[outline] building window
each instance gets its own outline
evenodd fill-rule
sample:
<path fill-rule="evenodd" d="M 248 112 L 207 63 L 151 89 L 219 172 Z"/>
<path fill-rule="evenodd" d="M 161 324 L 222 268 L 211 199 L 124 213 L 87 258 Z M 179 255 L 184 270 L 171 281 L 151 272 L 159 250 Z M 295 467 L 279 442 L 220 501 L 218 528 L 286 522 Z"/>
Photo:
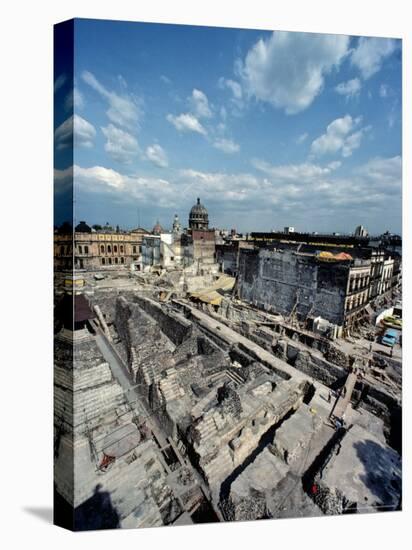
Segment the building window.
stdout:
<path fill-rule="evenodd" d="M 133 249 L 133 254 L 136 254 L 137 250 L 136 246 L 134 244 Z"/>
<path fill-rule="evenodd" d="M 124 248 L 123 245 L 120 245 L 120 252 L 123 253 L 124 252 Z"/>
<path fill-rule="evenodd" d="M 121 259 L 121 264 L 124 264 L 124 259 L 122 256 L 121 258 L 120 261 Z"/>
<path fill-rule="evenodd" d="M 112 258 L 110 258 L 108 260 L 110 265 L 111 263 L 112 265 Z"/>
<path fill-rule="evenodd" d="M 101 261 L 102 265 L 105 265 L 105 258 L 102 258 Z"/>
<path fill-rule="evenodd" d="M 84 249 L 85 254 L 88 254 L 89 252 L 88 246 L 86 245 Z"/>
<path fill-rule="evenodd" d="M 117 245 L 114 245 L 114 253 L 117 253 Z"/>
<path fill-rule="evenodd" d="M 105 249 L 104 245 L 101 245 L 100 248 L 101 253 L 104 253 L 105 251 Z"/>
<path fill-rule="evenodd" d="M 79 253 L 82 254 L 82 247 L 80 244 L 78 248 L 79 248 Z"/>
<path fill-rule="evenodd" d="M 114 261 L 115 259 L 115 264 L 118 264 L 118 259 L 116 256 L 115 258 Z"/>
<path fill-rule="evenodd" d="M 60 255 L 64 255 L 64 246 L 60 246 Z"/>
<path fill-rule="evenodd" d="M 111 253 L 111 247 L 109 244 L 107 248 L 108 249 L 108 253 Z"/>

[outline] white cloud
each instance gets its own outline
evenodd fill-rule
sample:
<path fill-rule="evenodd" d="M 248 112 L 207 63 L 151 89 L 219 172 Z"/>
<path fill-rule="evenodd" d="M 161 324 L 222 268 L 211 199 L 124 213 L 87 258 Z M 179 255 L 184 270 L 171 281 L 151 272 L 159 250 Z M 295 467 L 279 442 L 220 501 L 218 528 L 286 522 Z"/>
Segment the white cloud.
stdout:
<path fill-rule="evenodd" d="M 93 146 L 93 141 L 96 135 L 96 131 L 93 125 L 83 118 L 76 114 L 74 116 L 74 146 L 86 147 L 88 148 Z"/>
<path fill-rule="evenodd" d="M 169 85 L 172 83 L 171 79 L 169 78 L 165 75 L 161 75 L 160 78 L 161 81 L 166 84 Z"/>
<path fill-rule="evenodd" d="M 343 157 L 351 156 L 352 152 L 359 147 L 364 133 L 370 129 L 370 127 L 359 128 L 355 133 L 354 129 L 358 128 L 361 121 L 361 117 L 353 118 L 349 115 L 345 115 L 344 117 L 336 119 L 328 125 L 325 133 L 313 141 L 311 145 L 311 153 L 315 156 L 321 156 L 327 154 L 341 153 Z"/>
<path fill-rule="evenodd" d="M 228 79 L 226 80 L 225 81 L 225 85 L 231 90 L 234 97 L 234 98 L 238 99 L 242 99 L 243 94 L 241 85 L 236 81 L 230 80 L 232 79 Z"/>
<path fill-rule="evenodd" d="M 240 146 L 232 140 L 230 139 L 220 138 L 222 139 L 216 139 L 213 144 L 214 147 L 224 152 L 225 153 L 230 154 L 239 152 L 240 148 Z"/>
<path fill-rule="evenodd" d="M 379 89 L 379 93 L 380 97 L 385 98 L 389 96 L 390 90 L 389 86 L 385 84 L 381 84 Z"/>
<path fill-rule="evenodd" d="M 125 175 L 117 171 L 100 166 L 85 168 L 75 165 L 74 168 L 74 185 L 77 191 L 89 193 L 99 193 L 100 196 L 109 195 L 111 201 L 115 198 L 119 201 L 124 201 L 126 204 L 133 200 L 139 201 L 144 204 L 154 204 L 161 207 L 176 207 L 181 197 L 176 188 L 165 179 L 141 177 L 138 175 Z"/>
<path fill-rule="evenodd" d="M 330 170 L 334 171 L 338 169 L 342 164 L 342 162 L 340 161 L 332 161 L 334 162 L 330 162 L 327 166 Z"/>
<path fill-rule="evenodd" d="M 238 70 L 248 95 L 262 101 L 270 103 L 277 108 L 284 109 L 287 114 L 295 114 L 307 108 L 321 91 L 323 87 L 325 77 L 333 68 L 338 66 L 348 51 L 349 37 L 341 35 L 313 34 L 275 31 L 269 38 L 261 39 L 249 50 L 244 61 L 238 63 Z"/>
<path fill-rule="evenodd" d="M 114 124 L 131 129 L 136 127 L 142 115 L 142 112 L 139 104 L 142 103 L 136 98 L 127 94 L 120 95 L 112 91 L 107 90 L 96 78 L 90 71 L 83 71 L 81 76 L 84 81 L 105 99 L 108 103 L 109 107 L 106 113 L 108 117 Z"/>
<path fill-rule="evenodd" d="M 225 123 L 224 122 L 220 122 L 216 127 L 216 130 L 218 134 L 223 135 L 227 131 L 227 127 Z"/>
<path fill-rule="evenodd" d="M 346 158 L 352 155 L 353 151 L 359 148 L 364 133 L 364 129 L 362 129 L 348 136 L 344 141 L 342 148 L 342 156 Z"/>
<path fill-rule="evenodd" d="M 352 98 L 358 95 L 361 89 L 361 81 L 357 78 L 356 78 L 343 82 L 339 83 L 335 88 L 335 90 L 338 94 L 346 96 L 348 98 Z"/>
<path fill-rule="evenodd" d="M 80 110 L 84 108 L 84 98 L 80 91 L 79 91 L 77 87 L 74 87 L 73 89 L 66 97 L 64 104 L 65 109 L 68 111 L 75 109 L 76 111 L 76 109 Z"/>
<path fill-rule="evenodd" d="M 73 147 L 73 115 L 67 119 L 54 131 L 55 144 L 59 150 L 68 147 Z"/>
<path fill-rule="evenodd" d="M 125 79 L 120 73 L 117 77 L 118 80 L 120 84 L 123 89 L 127 89 L 128 87 L 127 81 Z"/>
<path fill-rule="evenodd" d="M 387 115 L 387 119 L 389 128 L 392 128 L 397 121 L 401 121 L 401 113 L 399 109 L 398 99 L 394 99 L 396 100 L 392 103 L 389 114 Z"/>
<path fill-rule="evenodd" d="M 292 181 L 293 182 L 312 182 L 329 174 L 339 167 L 341 163 L 330 163 L 328 166 L 324 167 L 311 163 L 294 164 L 284 165 L 272 165 L 260 159 L 253 159 L 252 163 L 256 169 L 278 180 L 282 180 L 284 182 Z"/>
<path fill-rule="evenodd" d="M 74 184 L 84 190 L 88 190 L 88 182 L 94 184 L 89 187 L 89 191 L 97 191 L 104 190 L 104 188 L 112 190 L 124 190 L 126 186 L 127 177 L 112 169 L 100 166 L 96 166 L 88 168 L 82 168 L 76 165 L 74 167 Z"/>
<path fill-rule="evenodd" d="M 242 87 L 240 83 L 231 79 L 225 79 L 224 77 L 220 77 L 218 82 L 218 86 L 222 89 L 226 89 L 230 90 L 231 94 L 230 102 L 234 108 L 232 114 L 237 115 L 243 109 L 244 105 L 243 92 Z"/>
<path fill-rule="evenodd" d="M 208 118 L 212 117 L 212 112 L 210 108 L 207 96 L 202 91 L 197 89 L 193 89 L 191 97 L 189 98 L 189 102 L 192 108 L 194 115 L 200 118 Z"/>
<path fill-rule="evenodd" d="M 75 109 L 82 109 L 84 106 L 84 100 L 83 96 L 77 87 L 74 87 L 73 92 L 73 104 Z"/>
<path fill-rule="evenodd" d="M 338 214 L 344 220 L 354 209 L 364 216 L 380 216 L 373 209 L 379 209 L 383 215 L 390 200 L 395 208 L 399 208 L 401 187 L 401 157 L 372 159 L 363 165 L 358 167 L 346 178 L 339 177 L 335 172 L 342 164 L 336 161 L 325 166 L 309 163 L 305 163 L 297 165 L 273 165 L 261 160 L 254 160 L 253 164 L 266 175 L 270 184 L 265 185 L 265 199 L 270 203 L 276 204 L 276 196 L 279 204 L 286 209 L 292 208 L 303 219 L 313 210 L 316 214 L 317 220 L 321 215 L 330 217 L 330 225 L 334 226 L 333 220 Z"/>
<path fill-rule="evenodd" d="M 60 194 L 70 190 L 71 191 L 73 187 L 73 166 L 69 166 L 68 168 L 62 170 L 58 169 L 54 169 L 54 190 L 55 194 Z"/>
<path fill-rule="evenodd" d="M 389 191 L 394 188 L 400 190 L 402 182 L 402 160 L 400 156 L 396 156 L 391 158 L 385 158 L 377 157 L 370 160 L 360 167 L 355 170 L 355 173 L 361 176 L 371 183 L 375 189 L 379 187 L 380 189 Z"/>
<path fill-rule="evenodd" d="M 383 210 L 388 198 L 399 196 L 401 185 L 401 157 L 383 158 L 373 159 L 354 170 L 350 177 L 345 179 L 337 176 L 335 172 L 341 166 L 339 161 L 323 166 L 311 163 L 275 165 L 256 159 L 252 163 L 265 175 L 261 178 L 245 174 L 205 173 L 187 169 L 183 175 L 191 182 L 196 191 L 211 197 L 217 192 L 223 200 L 232 198 L 246 203 L 249 209 L 263 207 L 267 204 L 278 205 L 295 208 L 305 214 L 310 208 L 317 212 L 326 211 L 332 218 L 341 207 L 350 206 L 365 213 L 369 205 L 379 205 Z M 232 196 L 227 194 L 230 189 Z"/>
<path fill-rule="evenodd" d="M 146 156 L 151 162 L 160 167 L 164 168 L 168 166 L 168 160 L 167 156 L 165 152 L 161 146 L 157 144 L 152 145 L 147 147 L 146 152 Z"/>
<path fill-rule="evenodd" d="M 206 136 L 207 133 L 205 129 L 195 116 L 189 113 L 184 113 L 176 116 L 171 114 L 167 114 L 167 119 L 178 131 L 183 132 L 193 132 L 201 134 Z"/>
<path fill-rule="evenodd" d="M 108 126 L 100 128 L 106 138 L 106 142 L 104 148 L 107 153 L 116 161 L 120 163 L 129 164 L 134 160 L 139 152 L 139 147 L 138 142 L 134 136 L 123 130 L 114 126 L 113 124 L 109 124 Z"/>
<path fill-rule="evenodd" d="M 353 51 L 351 57 L 351 63 L 359 69 L 364 79 L 368 79 L 369 78 L 380 70 L 383 63 L 384 59 L 388 57 L 395 51 L 397 44 L 395 40 L 386 38 L 376 38 L 360 37 L 358 41 L 357 46 Z"/>
<path fill-rule="evenodd" d="M 54 93 L 57 93 L 64 84 L 66 83 L 67 79 L 67 75 L 64 73 L 60 74 L 55 80 L 54 85 Z"/>
<path fill-rule="evenodd" d="M 205 197 L 205 200 L 216 200 L 217 195 L 219 198 L 219 202 L 226 203 L 226 206 L 234 202 L 241 203 L 245 201 L 253 199 L 257 191 L 264 192 L 264 185 L 255 176 L 248 174 L 229 174 L 221 172 L 203 172 L 191 169 L 180 170 L 178 188 L 184 188 L 184 195 L 192 197 L 198 196 Z"/>
<path fill-rule="evenodd" d="M 309 133 L 305 132 L 298 136 L 297 140 L 296 138 L 296 143 L 298 144 L 302 144 L 308 138 L 308 134 Z"/>
<path fill-rule="evenodd" d="M 219 87 L 223 89 L 223 88 L 227 88 L 231 91 L 234 98 L 238 100 L 242 100 L 243 94 L 242 87 L 239 82 L 230 79 L 226 79 L 223 77 L 221 77 L 218 82 Z"/>
<path fill-rule="evenodd" d="M 96 133 L 95 128 L 86 120 L 78 115 L 72 115 L 61 124 L 55 131 L 55 142 L 58 149 L 63 149 L 69 147 L 84 147 L 89 148 L 93 146 Z"/>

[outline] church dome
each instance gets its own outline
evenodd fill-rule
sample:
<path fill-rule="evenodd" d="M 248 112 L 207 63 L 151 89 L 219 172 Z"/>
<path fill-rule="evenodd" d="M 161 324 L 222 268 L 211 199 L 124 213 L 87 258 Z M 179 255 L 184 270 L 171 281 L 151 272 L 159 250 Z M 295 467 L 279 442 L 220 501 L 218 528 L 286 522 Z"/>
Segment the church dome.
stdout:
<path fill-rule="evenodd" d="M 158 220 L 153 228 L 152 233 L 155 235 L 161 235 L 159 234 L 163 233 L 163 229 L 159 222 Z"/>
<path fill-rule="evenodd" d="M 80 222 L 77 226 L 76 224 L 75 230 L 76 232 L 87 233 L 91 233 L 92 231 L 91 227 L 87 225 L 85 221 L 80 221 Z"/>
<path fill-rule="evenodd" d="M 200 198 L 197 198 L 196 204 L 191 208 L 189 216 L 189 227 L 192 229 L 208 229 L 208 213 L 206 209 L 200 202 Z"/>

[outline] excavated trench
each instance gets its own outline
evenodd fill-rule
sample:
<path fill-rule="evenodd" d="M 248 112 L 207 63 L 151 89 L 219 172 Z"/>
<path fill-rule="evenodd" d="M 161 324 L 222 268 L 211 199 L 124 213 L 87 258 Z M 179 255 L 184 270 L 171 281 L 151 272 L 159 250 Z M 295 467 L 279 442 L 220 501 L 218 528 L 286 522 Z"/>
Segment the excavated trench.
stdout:
<path fill-rule="evenodd" d="M 277 431 L 287 420 L 291 418 L 298 409 L 292 408 L 276 423 L 269 428 L 261 437 L 256 447 L 239 466 L 235 468 L 229 476 L 222 482 L 219 495 L 220 508 L 223 509 L 225 501 L 229 500 L 231 486 L 235 481 L 244 471 L 249 465 L 253 463 L 260 453 L 273 442 Z M 307 382 L 304 388 L 304 394 L 303 403 L 309 404 L 315 393 L 315 388 L 313 384 Z"/>
<path fill-rule="evenodd" d="M 228 477 L 222 482 L 219 495 L 219 501 L 221 505 L 229 498 L 231 486 L 234 482 L 243 472 L 269 444 L 271 444 L 275 436 L 276 432 L 282 425 L 286 421 L 297 411 L 292 408 L 286 415 L 275 424 L 270 427 L 261 437 L 256 447 L 246 458 L 240 465 L 236 467 Z"/>
<path fill-rule="evenodd" d="M 312 490 L 314 485 L 314 480 L 319 473 L 321 476 L 324 469 L 334 454 L 335 448 L 339 452 L 341 443 L 348 430 L 344 428 L 339 428 L 334 433 L 330 439 L 315 458 L 302 477 L 302 486 L 307 495 L 316 502 L 315 496 Z"/>
<path fill-rule="evenodd" d="M 363 381 L 357 381 L 353 392 L 351 402 L 354 409 L 361 407 L 384 420 L 385 428 L 384 433 L 387 444 L 402 455 L 402 407 L 394 397 L 380 388 Z M 348 373 L 341 368 L 336 366 L 334 371 L 328 371 L 325 367 L 315 363 L 307 362 L 303 365 L 298 361 L 296 357 L 287 358 L 287 363 L 302 372 L 321 382 L 334 391 L 339 391 L 345 384 Z"/>

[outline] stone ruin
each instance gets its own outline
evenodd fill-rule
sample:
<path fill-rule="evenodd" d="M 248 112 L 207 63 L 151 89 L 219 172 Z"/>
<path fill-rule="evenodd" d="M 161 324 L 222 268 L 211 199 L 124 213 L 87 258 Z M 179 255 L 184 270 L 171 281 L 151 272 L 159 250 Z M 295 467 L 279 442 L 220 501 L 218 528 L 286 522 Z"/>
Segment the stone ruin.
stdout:
<path fill-rule="evenodd" d="M 356 508 L 362 512 L 365 501 L 373 510 L 383 506 L 396 510 L 400 500 L 400 457 L 387 443 L 382 423 L 369 432 L 368 413 L 351 412 L 354 425 L 341 439 L 329 419 L 331 407 L 328 403 L 329 387 L 337 377 L 348 375 L 343 357 L 330 369 L 328 359 L 304 351 L 279 338 L 274 347 L 261 345 L 206 314 L 178 301 L 162 303 L 149 293 L 130 293 L 95 295 L 92 302 L 99 306 L 111 331 L 111 341 L 96 327 L 99 345 L 92 341 L 82 343 L 84 358 L 79 360 L 77 383 L 84 403 L 77 423 L 70 420 L 64 395 L 75 373 L 59 368 L 56 383 L 60 414 L 54 423 L 60 430 L 58 447 L 73 440 L 73 433 L 78 433 L 76 467 L 81 469 L 82 488 L 74 503 L 79 506 L 92 497 L 96 482 L 96 464 L 101 463 L 101 444 L 114 431 L 134 422 L 139 428 L 141 436 L 134 447 L 113 462 L 101 478 L 104 490 L 109 492 L 119 514 L 120 526 L 154 525 L 197 520 L 203 515 L 211 521 L 256 519 L 340 513 Z M 126 381 L 121 385 L 102 355 L 103 343 L 123 370 Z M 380 469 L 384 491 L 377 496 L 371 476 L 376 464 Z M 130 478 L 143 480 L 129 497 L 123 497 Z M 355 470 L 357 477 L 338 484 L 339 472 Z M 58 488 L 69 501 L 70 496 L 63 479 Z M 374 461 L 368 454 L 373 451 L 379 457 Z M 265 339 L 267 331 L 263 331 L 258 338 Z M 125 390 L 133 392 L 133 401 Z"/>

